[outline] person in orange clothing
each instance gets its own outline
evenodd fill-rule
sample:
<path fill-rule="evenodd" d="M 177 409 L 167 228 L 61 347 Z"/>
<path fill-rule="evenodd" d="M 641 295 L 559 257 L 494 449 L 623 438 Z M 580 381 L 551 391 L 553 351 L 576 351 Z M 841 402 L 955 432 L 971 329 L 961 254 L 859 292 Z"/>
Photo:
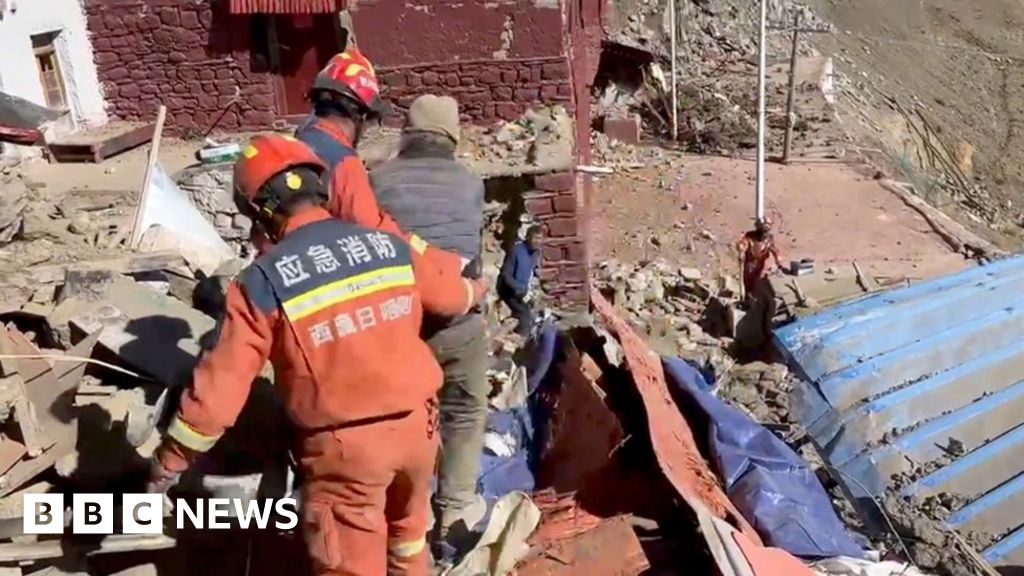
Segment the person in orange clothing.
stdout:
<path fill-rule="evenodd" d="M 295 136 L 310 147 L 328 167 L 329 195 L 328 209 L 334 216 L 344 220 L 398 235 L 409 241 L 410 245 L 433 265 L 449 270 L 462 270 L 468 263 L 458 255 L 429 245 L 419 236 L 405 232 L 389 214 L 380 209 L 371 186 L 367 170 L 355 149 L 367 123 L 379 119 L 387 109 L 379 94 L 379 86 L 372 64 L 354 47 L 333 57 L 315 79 L 308 96 L 314 110 L 311 115 L 297 130 Z"/>
<path fill-rule="evenodd" d="M 772 233 L 772 222 L 770 218 L 765 217 L 757 219 L 754 229 L 744 233 L 737 243 L 737 247 L 744 291 L 744 299 L 755 295 L 758 284 L 771 270 L 769 266 L 769 258 L 773 259 L 776 268 L 782 268 L 781 256 Z"/>
<path fill-rule="evenodd" d="M 154 460 L 150 491 L 161 492 L 172 486 L 198 453 L 207 452 L 236 420 L 265 361 L 271 360 L 286 411 L 297 431 L 296 455 L 304 479 L 302 521 L 308 548 L 317 575 L 382 576 L 386 574 L 426 575 L 430 485 L 438 446 L 436 398 L 443 374 L 428 345 L 420 337 L 423 310 L 442 315 L 464 314 L 483 295 L 483 284 L 422 265 L 422 257 L 398 236 L 333 218 L 324 207 L 323 163 L 305 144 L 284 136 L 260 136 L 245 147 L 235 169 L 236 202 L 274 244 L 245 269 L 227 290 L 225 314 L 215 347 L 202 357 Z"/>
<path fill-rule="evenodd" d="M 739 263 L 742 274 L 742 290 L 741 299 L 747 307 L 748 313 L 756 312 L 761 328 L 761 336 L 764 342 L 770 341 L 772 323 L 777 309 L 774 291 L 767 277 L 772 270 L 770 260 L 774 261 L 775 269 L 782 269 L 781 256 L 772 233 L 772 220 L 766 216 L 756 220 L 754 229 L 744 233 L 737 243 L 737 249 L 739 253 Z"/>

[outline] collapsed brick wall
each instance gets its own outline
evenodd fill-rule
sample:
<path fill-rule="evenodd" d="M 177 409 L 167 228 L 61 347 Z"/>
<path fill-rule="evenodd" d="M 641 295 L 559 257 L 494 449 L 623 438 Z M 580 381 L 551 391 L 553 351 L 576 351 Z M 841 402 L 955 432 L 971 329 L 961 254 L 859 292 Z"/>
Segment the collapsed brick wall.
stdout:
<path fill-rule="evenodd" d="M 228 15 L 226 2 L 199 2 L 192 0 L 84 0 L 95 59 L 110 115 L 125 120 L 153 120 L 161 102 L 168 107 L 168 127 L 173 133 L 203 132 L 223 113 L 217 125 L 220 129 L 259 129 L 271 125 L 277 116 L 273 80 L 264 57 L 250 53 L 252 17 Z"/>
<path fill-rule="evenodd" d="M 427 92 L 453 96 L 458 100 L 464 121 L 479 123 L 489 123 L 499 119 L 510 120 L 517 118 L 529 107 L 545 104 L 561 104 L 568 109 L 572 109 L 572 89 L 567 58 L 560 57 L 515 60 L 497 60 L 444 64 L 426 64 L 380 70 L 385 96 L 392 104 L 396 115 L 402 115 L 415 98 Z"/>
<path fill-rule="evenodd" d="M 545 231 L 541 268 L 538 275 L 544 283 L 545 292 L 564 307 L 570 308 L 587 304 L 589 297 L 586 245 L 579 222 L 580 216 L 576 179 L 572 172 L 563 172 L 534 177 L 534 190 L 524 193 L 523 198 L 526 212 L 536 221 L 542 225 Z"/>

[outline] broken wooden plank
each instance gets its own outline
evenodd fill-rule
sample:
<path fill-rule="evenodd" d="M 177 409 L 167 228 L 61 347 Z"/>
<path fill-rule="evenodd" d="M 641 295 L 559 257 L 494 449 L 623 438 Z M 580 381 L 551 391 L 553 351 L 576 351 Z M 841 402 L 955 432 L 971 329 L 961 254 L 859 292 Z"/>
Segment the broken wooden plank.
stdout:
<path fill-rule="evenodd" d="M 29 371 L 39 368 L 39 362 L 46 366 L 45 371 L 24 380 L 24 398 L 27 408 L 20 412 L 15 407 L 15 414 L 21 424 L 22 414 L 30 415 L 40 439 L 36 441 L 38 445 L 46 444 L 47 448 L 35 457 L 30 449 L 27 457 L 20 460 L 0 477 L 0 497 L 5 496 L 52 465 L 76 448 L 78 427 L 73 414 L 74 390 L 84 375 L 86 363 L 79 361 L 59 361 L 51 368 L 45 360 L 18 359 L 19 366 L 32 366 L 32 368 L 19 368 Z M 100 334 L 96 333 L 83 340 L 67 353 L 69 357 L 89 358 Z M 8 332 L 7 337 L 14 345 L 16 353 L 41 354 L 19 332 Z"/>
<path fill-rule="evenodd" d="M 178 300 L 156 292 L 124 277 L 118 277 L 111 282 L 104 295 L 104 300 L 91 306 L 85 305 L 70 318 L 71 325 L 87 333 L 103 330 L 98 342 L 129 364 L 149 374 L 168 387 L 186 384 L 202 349 L 201 341 L 214 335 L 215 320 Z"/>
<path fill-rule="evenodd" d="M 33 542 L 16 542 L 0 544 L 0 563 L 6 564 L 36 561 L 63 557 L 74 554 L 95 555 L 136 551 L 149 551 L 173 548 L 176 544 L 176 539 L 162 534 L 156 535 L 138 535 L 116 534 L 105 536 L 98 542 L 85 542 L 78 544 L 67 539 L 42 540 Z"/>
<path fill-rule="evenodd" d="M 5 474 L 23 458 L 27 455 L 27 450 L 23 444 L 13 439 L 3 436 L 0 440 L 0 475 Z"/>
<path fill-rule="evenodd" d="M 142 145 L 151 140 L 155 129 L 155 124 L 149 124 L 93 143 L 52 143 L 48 145 L 48 150 L 51 156 L 55 161 L 64 163 L 75 162 L 86 162 L 99 163 L 106 159 Z"/>

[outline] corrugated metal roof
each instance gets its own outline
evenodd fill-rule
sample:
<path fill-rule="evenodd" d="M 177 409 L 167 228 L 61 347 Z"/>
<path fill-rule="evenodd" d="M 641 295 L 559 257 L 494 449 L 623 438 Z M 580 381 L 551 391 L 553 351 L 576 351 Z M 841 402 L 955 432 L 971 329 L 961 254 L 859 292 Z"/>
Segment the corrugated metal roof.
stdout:
<path fill-rule="evenodd" d="M 963 503 L 945 523 L 990 537 L 991 543 L 982 555 L 995 566 L 1024 566 L 1024 404 L 1024 256 L 1017 256 L 896 290 L 871 295 L 800 320 L 776 331 L 776 341 L 805 384 L 794 391 L 791 410 L 822 450 L 830 465 L 855 479 L 855 483 L 840 475 L 851 495 L 864 496 L 856 481 L 877 495 L 883 493 L 895 474 L 912 475 L 914 481 L 902 490 L 905 496 L 925 496 L 946 493 L 961 496 Z"/>

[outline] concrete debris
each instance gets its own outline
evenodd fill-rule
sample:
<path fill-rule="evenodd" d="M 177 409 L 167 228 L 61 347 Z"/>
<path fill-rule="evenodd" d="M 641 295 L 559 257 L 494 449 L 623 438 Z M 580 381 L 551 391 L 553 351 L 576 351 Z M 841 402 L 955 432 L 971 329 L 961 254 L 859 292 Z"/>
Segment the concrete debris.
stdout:
<path fill-rule="evenodd" d="M 473 170 L 485 175 L 495 175 L 515 173 L 540 173 L 566 170 L 573 165 L 574 122 L 562 106 L 531 109 L 517 120 L 497 124 L 487 131 L 479 134 L 474 134 L 461 143 L 458 153 L 461 159 L 466 159 Z"/>
<path fill-rule="evenodd" d="M 167 386 L 176 387 L 186 383 L 203 348 L 210 346 L 215 335 L 215 323 L 213 319 L 171 297 L 158 294 L 125 277 L 118 277 L 108 286 L 104 299 L 98 302 L 88 302 L 76 299 L 64 300 L 54 314 L 67 314 L 68 309 L 74 311 L 68 317 L 71 326 L 89 334 L 102 331 L 99 342 L 131 365 L 151 375 Z"/>
<path fill-rule="evenodd" d="M 713 300 L 722 305 L 722 311 L 736 299 L 731 289 L 735 280 L 723 281 L 721 288 L 705 282 L 701 270 L 683 266 L 674 266 L 660 258 L 644 264 L 623 264 L 611 259 L 596 266 L 595 284 L 627 317 L 632 327 L 648 336 L 648 342 L 659 353 L 694 360 L 702 364 L 714 364 L 717 369 L 725 369 L 726 352 L 732 344 L 731 338 L 724 336 L 725 317 L 716 318 L 708 313 L 708 303 Z"/>
<path fill-rule="evenodd" d="M 27 202 L 27 188 L 21 177 L 6 175 L 0 177 L 0 247 L 12 241 L 22 231 L 23 221 L 23 215 Z"/>

